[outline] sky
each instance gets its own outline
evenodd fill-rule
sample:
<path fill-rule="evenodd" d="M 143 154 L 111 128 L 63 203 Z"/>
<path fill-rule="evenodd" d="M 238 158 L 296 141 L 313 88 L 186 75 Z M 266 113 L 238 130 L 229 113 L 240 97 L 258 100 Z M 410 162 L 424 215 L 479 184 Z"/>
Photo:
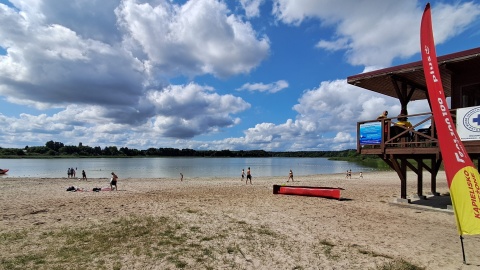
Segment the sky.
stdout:
<path fill-rule="evenodd" d="M 163 0 L 0 0 L 0 148 L 23 148 L 27 146 L 42 146 L 51 140 L 69 145 L 129 147 L 137 149 L 164 148 L 215 150 L 319 151 L 356 149 L 356 122 L 374 119 L 385 109 L 394 116 L 400 112 L 399 100 L 347 84 L 347 77 L 364 72 L 421 60 L 419 34 L 421 17 L 427 1 L 405 0 L 242 0 L 236 1 L 204 0 L 175 1 Z M 480 1 L 431 1 L 437 56 L 480 47 Z M 429 112 L 426 101 L 409 102 L 409 114 Z"/>

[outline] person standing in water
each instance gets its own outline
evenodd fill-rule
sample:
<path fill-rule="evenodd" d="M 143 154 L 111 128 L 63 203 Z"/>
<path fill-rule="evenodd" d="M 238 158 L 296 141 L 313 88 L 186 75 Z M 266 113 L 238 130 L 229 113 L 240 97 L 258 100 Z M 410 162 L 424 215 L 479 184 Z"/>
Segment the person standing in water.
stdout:
<path fill-rule="evenodd" d="M 292 182 L 294 182 L 293 176 L 293 172 L 290 168 L 289 175 L 289 177 L 287 181 L 288 183 L 291 178 Z"/>
<path fill-rule="evenodd" d="M 250 168 L 249 166 L 247 170 L 246 185 L 248 182 L 248 180 L 250 180 L 250 184 L 252 184 L 252 177 Z"/>

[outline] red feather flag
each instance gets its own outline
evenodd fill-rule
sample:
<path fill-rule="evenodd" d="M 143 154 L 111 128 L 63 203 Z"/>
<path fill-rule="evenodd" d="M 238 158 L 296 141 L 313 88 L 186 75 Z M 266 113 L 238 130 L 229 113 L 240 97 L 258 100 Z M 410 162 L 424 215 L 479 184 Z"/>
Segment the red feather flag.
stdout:
<path fill-rule="evenodd" d="M 425 77 L 429 95 L 430 102 L 437 132 L 440 149 L 444 163 L 445 171 L 455 215 L 458 231 L 461 236 L 465 234 L 471 235 L 480 233 L 480 178 L 478 170 L 474 167 L 473 163 L 467 153 L 463 144 L 458 135 L 446 101 L 438 66 L 432 27 L 430 4 L 427 4 L 422 17 L 420 38 L 422 59 Z"/>

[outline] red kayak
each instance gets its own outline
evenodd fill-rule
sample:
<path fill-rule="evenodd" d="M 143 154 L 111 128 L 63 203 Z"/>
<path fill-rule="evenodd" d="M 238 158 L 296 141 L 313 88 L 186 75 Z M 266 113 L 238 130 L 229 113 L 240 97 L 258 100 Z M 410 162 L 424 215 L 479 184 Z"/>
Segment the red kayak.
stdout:
<path fill-rule="evenodd" d="M 0 169 L 0 174 L 4 174 L 8 172 L 10 170 L 8 169 Z"/>
<path fill-rule="evenodd" d="M 336 199 L 340 200 L 341 196 L 340 195 L 342 189 L 344 188 L 322 187 L 300 186 L 297 186 L 273 185 L 273 194 L 297 195 L 306 196 L 310 196 L 327 198 Z"/>

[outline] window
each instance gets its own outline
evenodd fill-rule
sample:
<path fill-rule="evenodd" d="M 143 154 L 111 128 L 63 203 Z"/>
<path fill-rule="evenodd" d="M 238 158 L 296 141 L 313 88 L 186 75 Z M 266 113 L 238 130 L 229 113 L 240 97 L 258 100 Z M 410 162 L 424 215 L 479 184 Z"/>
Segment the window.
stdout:
<path fill-rule="evenodd" d="M 462 88 L 462 106 L 460 107 L 466 107 L 479 106 L 480 104 L 480 84 L 475 84 L 477 85 L 473 85 L 467 86 Z"/>

